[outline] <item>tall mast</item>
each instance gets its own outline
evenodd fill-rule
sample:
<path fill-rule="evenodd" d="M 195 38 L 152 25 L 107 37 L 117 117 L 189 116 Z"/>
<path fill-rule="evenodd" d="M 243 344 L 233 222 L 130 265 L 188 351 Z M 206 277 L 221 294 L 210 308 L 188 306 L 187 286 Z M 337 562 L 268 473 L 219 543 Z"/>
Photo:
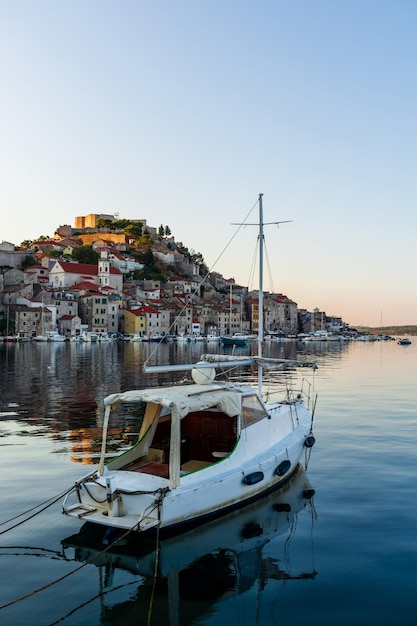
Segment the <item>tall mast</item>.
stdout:
<path fill-rule="evenodd" d="M 262 357 L 262 346 L 264 330 L 263 323 L 263 258 L 264 236 L 264 226 L 273 224 L 278 226 L 284 223 L 288 223 L 293 220 L 289 220 L 263 223 L 263 207 L 262 200 L 263 194 L 259 193 L 259 218 L 258 223 L 252 223 L 236 224 L 240 226 L 255 225 L 259 227 L 259 287 L 258 310 L 258 356 Z M 262 367 L 258 362 L 258 387 L 259 395 L 262 395 Z"/>
<path fill-rule="evenodd" d="M 258 356 L 262 357 L 263 327 L 263 247 L 264 243 L 263 226 L 263 215 L 262 192 L 259 195 L 259 286 L 258 309 Z M 260 397 L 262 393 L 262 366 L 258 360 L 258 390 Z"/>

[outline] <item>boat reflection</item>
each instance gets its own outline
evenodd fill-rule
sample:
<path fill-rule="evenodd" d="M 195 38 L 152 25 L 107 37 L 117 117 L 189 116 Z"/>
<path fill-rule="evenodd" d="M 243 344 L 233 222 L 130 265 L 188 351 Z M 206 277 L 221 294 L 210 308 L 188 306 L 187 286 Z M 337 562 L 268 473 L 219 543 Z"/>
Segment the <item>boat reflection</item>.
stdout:
<path fill-rule="evenodd" d="M 121 625 L 153 613 L 151 623 L 175 626 L 192 624 L 211 613 L 215 605 L 254 589 L 263 590 L 269 580 L 313 579 L 316 575 L 314 559 L 307 557 L 307 571 L 293 571 L 288 553 L 300 513 L 305 513 L 315 522 L 314 490 L 304 471 L 300 468 L 284 488 L 238 510 L 175 536 L 161 536 L 132 534 L 114 543 L 116 531 L 87 522 L 78 533 L 61 541 L 66 555 L 71 557 L 70 550 L 74 550 L 74 560 L 96 565 L 99 571 L 99 593 L 101 600 L 100 615 L 108 623 Z M 129 598 L 110 599 L 117 595 L 106 593 L 116 587 L 122 576 L 118 569 L 142 576 L 137 589 L 133 594 L 130 586 Z"/>

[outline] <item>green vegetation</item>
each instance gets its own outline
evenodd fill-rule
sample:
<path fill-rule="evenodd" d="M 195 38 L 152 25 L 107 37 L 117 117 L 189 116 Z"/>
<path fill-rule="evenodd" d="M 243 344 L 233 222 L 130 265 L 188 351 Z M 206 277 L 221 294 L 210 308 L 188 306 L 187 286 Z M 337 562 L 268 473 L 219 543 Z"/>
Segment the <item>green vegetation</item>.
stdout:
<path fill-rule="evenodd" d="M 82 263 L 91 264 L 97 265 L 98 261 L 100 255 L 94 250 L 93 250 L 92 246 L 82 246 L 78 248 L 74 248 L 72 254 L 72 258 Z"/>
<path fill-rule="evenodd" d="M 154 257 L 151 247 L 149 246 L 144 252 L 140 253 L 136 253 L 135 256 L 144 266 L 143 270 L 134 272 L 134 278 L 137 279 L 159 280 L 162 282 L 166 282 L 166 275 L 157 264 Z"/>
<path fill-rule="evenodd" d="M 404 326 L 385 326 L 372 328 L 372 327 L 358 326 L 354 329 L 363 334 L 380 335 L 417 335 L 417 325 L 406 325 Z"/>

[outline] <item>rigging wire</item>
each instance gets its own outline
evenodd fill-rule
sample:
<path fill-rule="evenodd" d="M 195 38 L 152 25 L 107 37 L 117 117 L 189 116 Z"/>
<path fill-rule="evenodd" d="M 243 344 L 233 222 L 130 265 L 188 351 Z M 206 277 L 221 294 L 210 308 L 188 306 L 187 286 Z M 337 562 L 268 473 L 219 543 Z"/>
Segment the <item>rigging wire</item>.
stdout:
<path fill-rule="evenodd" d="M 275 289 L 274 288 L 272 272 L 267 248 L 265 241 L 264 243 L 264 248 L 266 263 L 268 271 L 269 283 L 269 285 L 271 293 L 275 293 Z"/>
<path fill-rule="evenodd" d="M 244 224 L 258 204 L 258 198 L 245 217 L 243 223 L 236 225 L 238 226 L 232 236 L 201 280 L 197 287 L 189 295 L 189 299 L 196 295 L 199 291 L 202 285 L 207 281 L 209 276 L 212 272 L 241 229 L 246 225 Z M 168 329 L 170 332 L 186 310 L 188 306 L 188 302 L 186 302 Z M 158 343 L 156 343 L 155 347 L 150 353 L 143 364 L 146 365 L 157 351 Z"/>
<path fill-rule="evenodd" d="M 257 259 L 259 255 L 258 249 L 259 251 L 259 238 L 257 238 L 254 253 L 250 270 L 249 278 L 248 282 L 249 288 L 251 291 L 254 284 L 255 278 L 255 272 L 257 260 Z"/>

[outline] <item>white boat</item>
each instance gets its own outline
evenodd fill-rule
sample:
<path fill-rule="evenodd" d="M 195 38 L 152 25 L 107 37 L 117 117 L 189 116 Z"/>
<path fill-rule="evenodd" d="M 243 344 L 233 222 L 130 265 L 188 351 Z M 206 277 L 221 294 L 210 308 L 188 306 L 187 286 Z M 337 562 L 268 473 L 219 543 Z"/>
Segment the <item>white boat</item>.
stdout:
<path fill-rule="evenodd" d="M 132 334 L 130 337 L 130 341 L 135 343 L 138 342 L 142 342 L 143 340 L 142 336 L 138 334 Z"/>
<path fill-rule="evenodd" d="M 62 335 L 57 331 L 48 331 L 46 337 L 47 335 L 47 341 L 56 342 L 62 342 L 66 341 L 66 336 Z"/>
<path fill-rule="evenodd" d="M 63 514 L 112 527 L 144 531 L 157 527 L 173 531 L 182 526 L 223 514 L 283 485 L 294 473 L 303 455 L 308 456 L 315 441 L 312 433 L 316 395 L 313 388 L 304 381 L 297 390 L 287 390 L 282 399 L 273 402 L 264 400 L 262 390 L 263 369 L 315 367 L 314 363 L 280 359 L 265 359 L 262 354 L 263 320 L 260 315 L 258 333 L 258 356 L 246 357 L 206 354 L 198 363 L 167 366 L 144 366 L 144 372 L 153 373 L 190 371 L 193 382 L 162 387 L 141 389 L 112 394 L 104 399 L 102 448 L 98 467 L 78 480 L 63 502 Z M 120 420 L 120 405 L 127 404 L 131 412 L 134 403 L 143 408 L 143 417 L 136 445 L 105 463 L 107 433 L 112 411 L 117 408 Z M 258 372 L 258 389 L 245 383 L 216 380 L 217 370 L 255 366 Z M 260 244 L 260 270 L 259 311 L 263 310 L 263 293 L 262 282 L 263 252 Z M 259 199 L 259 241 L 263 243 L 263 228 L 262 195 Z"/>
<path fill-rule="evenodd" d="M 206 340 L 209 342 L 220 342 L 220 336 L 214 335 L 216 334 L 209 334 L 207 335 Z"/>
<path fill-rule="evenodd" d="M 45 342 L 49 341 L 48 336 L 47 334 L 40 334 L 42 335 L 37 335 L 33 337 L 32 338 L 33 341 L 38 342 Z"/>
<path fill-rule="evenodd" d="M 182 342 L 191 342 L 191 338 L 190 335 L 181 333 L 180 334 L 176 336 L 176 341 L 181 343 Z"/>
<path fill-rule="evenodd" d="M 100 332 L 98 333 L 97 334 L 97 341 L 101 342 L 105 342 L 110 341 L 111 337 L 110 336 L 107 332 Z"/>
<path fill-rule="evenodd" d="M 81 335 L 82 341 L 91 343 L 92 342 L 94 343 L 98 341 L 98 333 L 90 331 L 83 331 Z"/>

